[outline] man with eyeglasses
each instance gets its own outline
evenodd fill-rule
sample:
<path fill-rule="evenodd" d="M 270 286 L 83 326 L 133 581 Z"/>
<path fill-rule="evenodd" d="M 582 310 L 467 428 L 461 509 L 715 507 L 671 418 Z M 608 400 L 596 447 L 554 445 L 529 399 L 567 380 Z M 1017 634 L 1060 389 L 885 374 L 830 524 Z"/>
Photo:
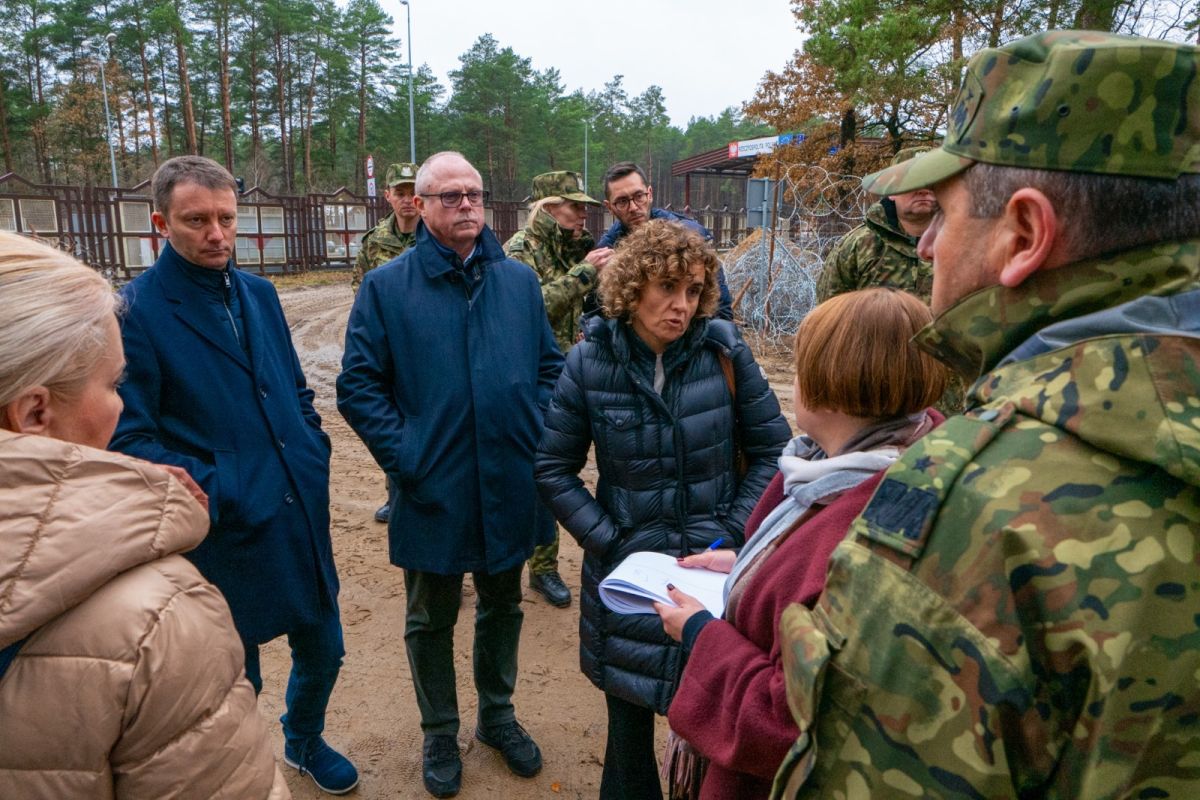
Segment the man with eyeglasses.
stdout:
<path fill-rule="evenodd" d="M 617 219 L 597 242 L 597 247 L 617 248 L 618 244 L 631 232 L 650 219 L 665 219 L 677 222 L 700 233 L 709 244 L 713 239 L 712 233 L 696 220 L 667 210 L 653 207 L 653 187 L 648 184 L 646 174 L 636 163 L 627 161 L 612 165 L 604 175 L 605 206 Z M 723 270 L 718 268 L 718 279 L 720 294 L 717 313 L 717 318 L 733 320 L 732 297 L 727 286 Z"/>
<path fill-rule="evenodd" d="M 474 642 L 474 683 L 479 697 L 475 738 L 500 751 L 512 773 L 529 778 L 542 769 L 541 751 L 516 719 L 511 697 L 516 681 L 518 643 L 523 620 L 521 574 L 535 545 L 549 543 L 553 528 L 538 525 L 532 463 L 550 397 L 563 361 L 546 316 L 537 275 L 525 265 L 508 258 L 483 219 L 484 192 L 480 175 L 461 154 L 446 151 L 429 157 L 417 172 L 415 204 L 421 215 L 414 246 L 393 261 L 366 274 L 350 314 L 342 372 L 337 381 L 338 408 L 396 486 L 389 524 L 390 561 L 404 570 L 407 605 L 405 643 L 424 735 L 423 776 L 426 789 L 437 798 L 455 796 L 462 782 L 453 642 L 464 573 L 471 572 L 477 597 Z"/>

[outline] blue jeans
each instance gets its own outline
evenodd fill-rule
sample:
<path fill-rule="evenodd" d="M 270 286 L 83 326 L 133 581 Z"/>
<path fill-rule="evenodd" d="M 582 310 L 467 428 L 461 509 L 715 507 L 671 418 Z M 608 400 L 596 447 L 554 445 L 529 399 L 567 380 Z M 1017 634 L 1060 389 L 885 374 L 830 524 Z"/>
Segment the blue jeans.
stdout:
<path fill-rule="evenodd" d="M 337 607 L 327 610 L 322 620 L 315 624 L 297 629 L 286 634 L 291 648 L 292 665 L 285 696 L 286 712 L 281 718 L 285 738 L 289 744 L 298 744 L 307 739 L 320 736 L 324 729 L 326 709 L 345 654 L 339 613 Z M 246 655 L 246 674 L 256 692 L 261 692 L 262 682 L 258 644 L 244 643 Z"/>

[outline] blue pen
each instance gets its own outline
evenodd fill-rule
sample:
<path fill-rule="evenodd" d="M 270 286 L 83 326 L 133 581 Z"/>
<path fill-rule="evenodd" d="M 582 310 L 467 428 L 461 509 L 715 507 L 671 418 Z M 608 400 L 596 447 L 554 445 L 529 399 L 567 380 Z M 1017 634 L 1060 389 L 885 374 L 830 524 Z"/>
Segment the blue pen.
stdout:
<path fill-rule="evenodd" d="M 719 538 L 710 544 L 707 549 L 709 551 L 713 551 L 718 549 L 724 544 L 725 538 L 720 536 Z"/>

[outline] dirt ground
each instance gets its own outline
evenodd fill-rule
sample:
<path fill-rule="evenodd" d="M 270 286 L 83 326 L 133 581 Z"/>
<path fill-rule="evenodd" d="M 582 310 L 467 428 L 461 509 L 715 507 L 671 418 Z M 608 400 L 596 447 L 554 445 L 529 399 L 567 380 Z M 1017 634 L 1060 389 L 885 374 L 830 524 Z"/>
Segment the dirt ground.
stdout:
<path fill-rule="evenodd" d="M 402 572 L 387 561 L 386 528 L 371 517 L 384 498 L 384 479 L 367 450 L 336 411 L 335 382 L 340 368 L 345 324 L 353 297 L 347 281 L 325 285 L 280 287 L 280 295 L 309 384 L 316 391 L 316 406 L 333 441 L 331 492 L 332 540 L 341 585 L 340 602 L 347 656 L 329 707 L 326 739 L 354 760 L 362 777 L 355 798 L 426 798 L 420 771 L 422 735 L 403 641 L 404 595 Z M 543 753 L 544 769 L 532 780 L 512 776 L 497 753 L 473 740 L 476 701 L 471 674 L 474 593 L 468 577 L 455 638 L 455 662 L 462 727 L 458 736 L 463 755 L 462 798 L 592 798 L 598 795 L 606 730 L 604 698 L 578 671 L 578 593 L 582 552 L 569 535 L 562 534 L 560 570 L 576 600 L 568 609 L 556 609 L 526 587 L 517 689 L 514 698 L 518 718 L 536 740 Z M 283 744 L 278 724 L 290 661 L 285 639 L 263 647 L 264 686 L 259 709 L 269 721 L 278 754 Z M 791 378 L 784 358 L 777 354 L 760 358 L 791 420 Z M 325 797 L 312 783 L 279 761 L 296 799 Z M 665 739 L 665 723 L 659 722 L 660 749 Z"/>

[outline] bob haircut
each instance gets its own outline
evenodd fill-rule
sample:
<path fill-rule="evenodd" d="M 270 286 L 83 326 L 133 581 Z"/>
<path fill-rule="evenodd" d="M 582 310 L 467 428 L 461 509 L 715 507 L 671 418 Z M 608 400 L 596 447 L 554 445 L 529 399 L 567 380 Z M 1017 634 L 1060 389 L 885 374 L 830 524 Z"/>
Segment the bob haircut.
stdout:
<path fill-rule="evenodd" d="M 0 408 L 4 408 L 27 389 L 44 385 L 54 396 L 73 397 L 82 389 L 106 345 L 106 325 L 124 306 L 106 279 L 68 254 L 23 236 L 0 232 L 0 361 Z"/>
<path fill-rule="evenodd" d="M 891 288 L 876 287 L 837 295 L 815 307 L 800 324 L 794 345 L 798 393 L 805 407 L 814 410 L 828 410 L 866 419 L 883 419 L 914 414 L 938 401 L 947 385 L 946 367 L 912 343 L 912 336 L 933 320 L 929 308 L 913 295 Z"/>
<path fill-rule="evenodd" d="M 664 279 L 684 281 L 692 265 L 701 264 L 704 269 L 704 283 L 696 313 L 697 317 L 711 317 L 716 310 L 719 292 L 717 280 L 718 259 L 715 252 L 698 233 L 674 221 L 668 220 L 650 220 L 637 228 L 622 241 L 612 259 L 601 273 L 598 290 L 605 316 L 629 321 L 636 311 L 644 288 L 653 281 Z"/>

